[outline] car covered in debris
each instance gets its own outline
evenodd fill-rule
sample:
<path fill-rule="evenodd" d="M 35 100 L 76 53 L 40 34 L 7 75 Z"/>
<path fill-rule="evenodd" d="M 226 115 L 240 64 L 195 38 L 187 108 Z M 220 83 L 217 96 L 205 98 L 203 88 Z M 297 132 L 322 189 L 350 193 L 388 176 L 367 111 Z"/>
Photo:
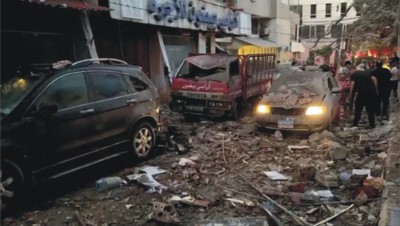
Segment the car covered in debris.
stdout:
<path fill-rule="evenodd" d="M 35 180 L 54 178 L 129 152 L 138 158 L 144 158 L 148 156 L 155 144 L 156 134 L 159 127 L 159 99 L 158 90 L 138 66 L 133 66 L 119 60 L 108 59 L 90 59 L 73 63 L 42 65 L 32 65 L 21 70 L 19 75 L 1 86 L 1 188 L 1 196 L 2 206 L 13 205 L 27 187 Z"/>
<path fill-rule="evenodd" d="M 327 128 L 329 129 L 334 119 L 338 116 L 339 110 L 340 88 L 336 81 L 330 72 L 324 72 L 320 70 L 312 70 L 308 71 L 298 70 L 293 70 L 288 67 L 281 67 L 277 76 L 273 81 L 271 88 L 263 97 L 256 109 L 255 116 L 255 120 L 258 127 L 262 128 L 283 130 L 311 132 L 320 131 Z"/>

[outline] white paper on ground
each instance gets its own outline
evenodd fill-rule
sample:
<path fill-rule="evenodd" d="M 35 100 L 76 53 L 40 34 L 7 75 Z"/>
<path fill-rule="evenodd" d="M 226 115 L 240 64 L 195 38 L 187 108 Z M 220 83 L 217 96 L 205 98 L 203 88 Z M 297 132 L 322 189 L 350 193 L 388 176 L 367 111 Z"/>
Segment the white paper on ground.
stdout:
<path fill-rule="evenodd" d="M 368 175 L 367 179 L 368 177 L 368 179 L 371 178 L 372 178 L 370 174 L 371 174 L 371 169 L 353 169 L 352 171 L 352 175 L 356 174 L 357 175 Z"/>
<path fill-rule="evenodd" d="M 288 178 L 282 174 L 276 171 L 264 171 L 263 173 L 268 177 L 273 180 L 288 180 Z"/>
<path fill-rule="evenodd" d="M 160 169 L 157 165 L 157 167 L 145 165 L 145 166 L 140 167 L 136 169 L 139 172 L 144 172 L 146 174 L 154 176 L 155 175 L 161 174 L 167 172 L 166 170 Z"/>
<path fill-rule="evenodd" d="M 318 190 L 317 193 L 318 196 L 321 197 L 327 198 L 334 197 L 333 193 L 329 190 Z"/>

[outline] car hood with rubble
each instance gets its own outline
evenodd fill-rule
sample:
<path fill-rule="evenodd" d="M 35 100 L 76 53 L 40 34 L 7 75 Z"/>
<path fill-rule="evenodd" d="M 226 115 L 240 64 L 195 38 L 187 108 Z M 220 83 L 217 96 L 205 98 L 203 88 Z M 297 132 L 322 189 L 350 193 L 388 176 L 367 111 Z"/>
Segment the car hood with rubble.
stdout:
<path fill-rule="evenodd" d="M 322 77 L 317 75 L 322 72 L 315 71 L 317 72 L 302 72 L 284 73 L 279 76 L 274 82 L 271 88 L 267 94 L 262 98 L 262 103 L 267 103 L 272 106 L 276 107 L 280 107 L 289 108 L 304 107 L 310 105 L 320 104 L 325 96 L 328 89 L 325 84 L 321 78 Z"/>

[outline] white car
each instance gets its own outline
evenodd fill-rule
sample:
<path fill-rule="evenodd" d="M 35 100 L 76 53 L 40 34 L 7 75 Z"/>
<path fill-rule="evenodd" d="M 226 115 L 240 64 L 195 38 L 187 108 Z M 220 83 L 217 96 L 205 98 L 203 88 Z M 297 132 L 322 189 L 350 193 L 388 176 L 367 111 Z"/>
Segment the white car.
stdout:
<path fill-rule="evenodd" d="M 273 81 L 270 89 L 257 106 L 255 114 L 255 120 L 258 127 L 263 128 L 295 131 L 314 132 L 326 129 L 330 129 L 333 120 L 338 116 L 340 107 L 340 95 L 341 89 L 334 78 L 331 73 L 319 71 L 296 71 L 283 69 Z"/>

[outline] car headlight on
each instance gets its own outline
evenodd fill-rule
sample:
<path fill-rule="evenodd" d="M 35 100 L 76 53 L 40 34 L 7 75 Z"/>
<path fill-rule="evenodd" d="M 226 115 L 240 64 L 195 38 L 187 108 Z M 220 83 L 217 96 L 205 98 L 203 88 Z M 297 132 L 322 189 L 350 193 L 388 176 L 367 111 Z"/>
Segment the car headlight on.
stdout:
<path fill-rule="evenodd" d="M 271 113 L 271 109 L 270 106 L 262 104 L 261 104 L 257 106 L 257 113 L 263 114 L 267 114 Z"/>
<path fill-rule="evenodd" d="M 322 106 L 309 106 L 306 111 L 305 115 L 311 116 L 314 115 L 321 115 L 325 113 L 326 111 L 326 107 Z"/>
<path fill-rule="evenodd" d="M 161 113 L 160 112 L 160 107 L 157 107 L 155 111 L 156 111 L 157 114 Z"/>

